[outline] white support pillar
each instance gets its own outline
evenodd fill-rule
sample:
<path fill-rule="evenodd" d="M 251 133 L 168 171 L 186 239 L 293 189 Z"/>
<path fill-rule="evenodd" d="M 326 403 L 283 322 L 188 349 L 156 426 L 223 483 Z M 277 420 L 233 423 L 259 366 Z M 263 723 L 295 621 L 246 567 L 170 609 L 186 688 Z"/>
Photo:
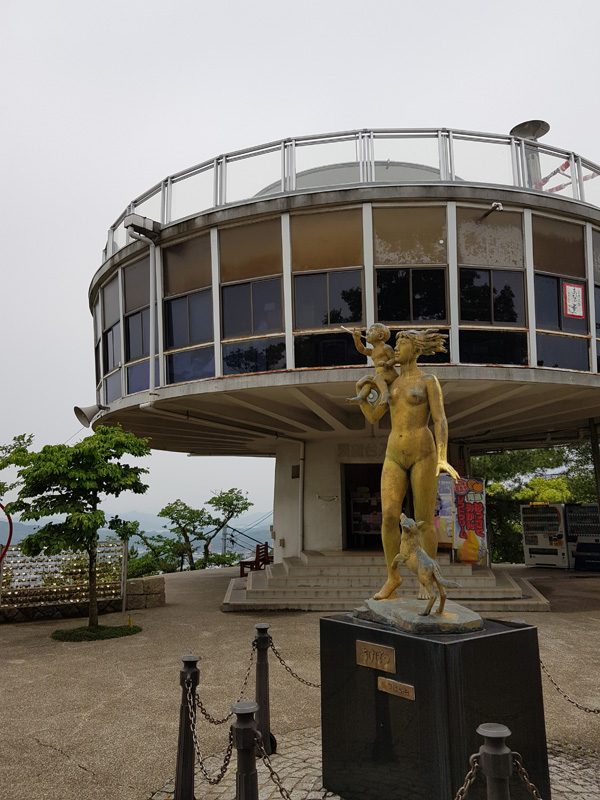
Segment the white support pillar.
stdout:
<path fill-rule="evenodd" d="M 363 251 L 364 275 L 364 284 L 365 292 L 364 296 L 365 322 L 367 328 L 375 322 L 375 278 L 374 267 L 373 234 L 372 207 L 370 203 L 364 203 L 362 207 Z"/>
<path fill-rule="evenodd" d="M 525 209 L 523 219 L 525 267 L 527 306 L 528 335 L 529 355 L 529 365 L 533 367 L 537 367 L 536 311 L 535 308 L 535 283 L 534 260 L 533 243 L 532 214 L 531 209 Z"/>
<path fill-rule="evenodd" d="M 286 365 L 287 369 L 295 369 L 295 359 L 293 329 L 293 289 L 292 274 L 291 251 L 291 233 L 290 216 L 288 212 L 281 215 L 282 255 L 283 283 L 283 301 L 284 323 L 286 354 Z"/>
<path fill-rule="evenodd" d="M 222 377 L 222 372 L 221 331 L 220 299 L 220 280 L 219 257 L 219 246 L 218 231 L 215 227 L 210 230 L 211 254 L 211 269 L 212 291 L 213 327 L 214 356 L 215 370 L 215 377 Z"/>
<path fill-rule="evenodd" d="M 585 246 L 586 268 L 589 324 L 589 329 L 591 337 L 589 350 L 590 362 L 590 368 L 592 372 L 597 372 L 597 351 L 596 328 L 595 297 L 595 285 L 593 255 L 593 236 L 591 224 L 587 223 L 585 227 Z"/>
<path fill-rule="evenodd" d="M 450 328 L 450 363 L 459 363 L 460 359 L 459 348 L 459 290 L 458 269 L 456 207 L 456 202 L 450 201 L 447 204 L 447 241 L 448 275 L 449 314 Z"/>

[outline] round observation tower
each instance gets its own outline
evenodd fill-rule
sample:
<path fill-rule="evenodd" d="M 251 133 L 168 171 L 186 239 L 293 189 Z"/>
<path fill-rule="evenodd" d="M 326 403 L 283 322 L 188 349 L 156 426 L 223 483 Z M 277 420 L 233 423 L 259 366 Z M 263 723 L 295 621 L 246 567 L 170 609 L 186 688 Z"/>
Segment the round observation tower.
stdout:
<path fill-rule="evenodd" d="M 308 551 L 340 552 L 366 546 L 352 536 L 350 497 L 356 484 L 377 482 L 390 424 L 386 415 L 377 425 L 367 425 L 358 407 L 347 402 L 368 364 L 341 327 L 363 327 L 379 320 L 393 329 L 434 327 L 448 333 L 448 353 L 422 360 L 442 383 L 449 426 L 450 460 L 465 473 L 470 452 L 568 442 L 587 436 L 600 412 L 600 383 L 597 335 L 600 325 L 600 167 L 577 154 L 539 143 L 540 128 L 518 126 L 509 136 L 452 130 L 363 130 L 284 140 L 218 157 L 166 178 L 131 203 L 109 230 L 103 262 L 93 278 L 88 295 L 93 316 L 98 408 L 86 410 L 93 424 L 118 424 L 150 439 L 153 448 L 203 455 L 275 456 L 274 560 L 301 558 Z"/>

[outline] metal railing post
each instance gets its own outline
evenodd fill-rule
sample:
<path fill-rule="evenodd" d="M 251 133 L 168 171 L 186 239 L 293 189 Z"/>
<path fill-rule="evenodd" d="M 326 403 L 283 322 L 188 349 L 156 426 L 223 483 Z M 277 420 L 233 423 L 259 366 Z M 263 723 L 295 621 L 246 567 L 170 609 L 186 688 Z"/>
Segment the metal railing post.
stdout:
<path fill-rule="evenodd" d="M 256 623 L 256 648 L 257 652 L 256 669 L 256 691 L 255 695 L 258 706 L 257 721 L 257 727 L 261 735 L 265 752 L 269 755 L 276 751 L 276 742 L 270 731 L 270 708 L 269 685 L 269 674 L 268 651 L 270 646 L 269 623 Z"/>
<path fill-rule="evenodd" d="M 174 795 L 174 800 L 194 800 L 194 771 L 195 761 L 194 746 L 188 702 L 188 690 L 186 684 L 190 680 L 193 697 L 195 698 L 199 679 L 199 671 L 197 667 L 198 657 L 191 655 L 182 656 L 183 668 L 180 672 L 180 684 L 182 688 L 182 693 L 180 713 L 177 758 Z"/>
<path fill-rule="evenodd" d="M 236 791 L 235 800 L 259 800 L 258 793 L 258 779 L 256 767 L 256 726 L 254 715 L 258 708 L 258 704 L 253 701 L 243 701 L 233 705 L 232 710 L 236 717 L 236 721 L 232 724 L 233 742 L 237 752 Z"/>
<path fill-rule="evenodd" d="M 487 792 L 487 800 L 510 800 L 509 779 L 512 772 L 513 760 L 511 750 L 507 747 L 505 739 L 511 735 L 510 729 L 502 724 L 492 723 L 484 723 L 477 728 L 477 733 L 484 738 L 484 743 L 479 750 L 479 759 L 481 770 L 486 780 Z"/>

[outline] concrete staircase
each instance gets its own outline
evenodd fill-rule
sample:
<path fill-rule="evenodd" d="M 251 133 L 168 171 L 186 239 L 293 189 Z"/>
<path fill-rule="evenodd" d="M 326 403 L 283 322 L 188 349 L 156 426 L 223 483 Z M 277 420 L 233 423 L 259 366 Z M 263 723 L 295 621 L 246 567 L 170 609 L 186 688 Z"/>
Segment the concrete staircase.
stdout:
<path fill-rule="evenodd" d="M 371 553 L 344 551 L 325 552 L 307 550 L 298 557 L 285 558 L 282 562 L 269 565 L 262 571 L 252 572 L 245 578 L 235 578 L 231 580 L 222 605 L 223 611 L 246 610 L 280 610 L 345 611 L 354 609 L 375 593 L 385 580 L 385 568 L 382 552 Z M 438 559 L 444 577 L 457 581 L 461 587 L 447 590 L 450 598 L 480 612 L 509 611 L 549 611 L 549 602 L 524 578 L 515 579 L 505 571 L 450 562 L 448 554 L 440 553 Z M 402 568 L 403 583 L 397 593 L 402 597 L 414 597 L 418 590 L 418 582 L 413 574 Z"/>

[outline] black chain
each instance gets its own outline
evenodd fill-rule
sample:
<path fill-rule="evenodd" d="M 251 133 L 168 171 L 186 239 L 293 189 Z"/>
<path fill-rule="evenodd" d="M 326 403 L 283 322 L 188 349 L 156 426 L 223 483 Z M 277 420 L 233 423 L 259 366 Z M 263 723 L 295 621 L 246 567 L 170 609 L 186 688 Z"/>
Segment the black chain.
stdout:
<path fill-rule="evenodd" d="M 262 737 L 258 731 L 256 731 L 256 744 L 258 752 L 269 773 L 270 778 L 277 788 L 279 793 L 284 800 L 292 800 L 291 795 L 288 790 L 284 787 L 280 776 L 274 768 L 270 759 L 263 746 Z"/>
<path fill-rule="evenodd" d="M 234 717 L 233 711 L 221 718 L 217 718 L 213 716 L 207 710 L 197 693 L 196 695 L 196 704 L 202 715 L 210 724 L 217 726 L 222 725 Z M 254 655 L 256 650 L 256 640 L 254 640 L 252 644 L 252 648 L 248 665 L 245 676 L 242 683 L 237 701 L 235 702 L 240 702 L 243 697 L 246 690 L 254 659 Z"/>
<path fill-rule="evenodd" d="M 286 662 L 281 654 L 274 645 L 272 637 L 269 635 L 269 645 L 276 658 L 279 662 L 289 674 L 301 683 L 312 688 L 321 688 L 321 683 L 314 683 L 303 678 L 294 671 Z"/>
<path fill-rule="evenodd" d="M 523 764 L 522 756 L 518 753 L 513 751 L 512 754 L 513 764 L 519 776 L 522 780 L 529 792 L 535 800 L 542 800 L 538 789 L 532 782 Z"/>
<path fill-rule="evenodd" d="M 593 708 L 585 706 L 581 704 L 569 696 L 558 684 L 551 674 L 546 666 L 540 658 L 540 663 L 542 670 L 553 686 L 563 698 L 583 712 L 594 714 L 600 714 L 600 708 Z"/>
<path fill-rule="evenodd" d="M 223 764 L 215 775 L 211 776 L 208 772 L 204 763 L 204 757 L 201 751 L 198 739 L 196 727 L 196 710 L 191 678 L 187 677 L 185 682 L 185 686 L 187 691 L 187 704 L 191 730 L 195 753 L 196 762 L 202 775 L 210 785 L 216 785 L 221 782 L 227 771 L 231 760 L 233 748 L 233 729 L 230 728 L 227 747 L 225 753 Z"/>
<path fill-rule="evenodd" d="M 473 754 L 469 760 L 470 768 L 465 777 L 463 785 L 459 789 L 456 794 L 454 800 L 464 800 L 469 789 L 475 780 L 480 768 L 479 761 L 479 754 Z"/>

